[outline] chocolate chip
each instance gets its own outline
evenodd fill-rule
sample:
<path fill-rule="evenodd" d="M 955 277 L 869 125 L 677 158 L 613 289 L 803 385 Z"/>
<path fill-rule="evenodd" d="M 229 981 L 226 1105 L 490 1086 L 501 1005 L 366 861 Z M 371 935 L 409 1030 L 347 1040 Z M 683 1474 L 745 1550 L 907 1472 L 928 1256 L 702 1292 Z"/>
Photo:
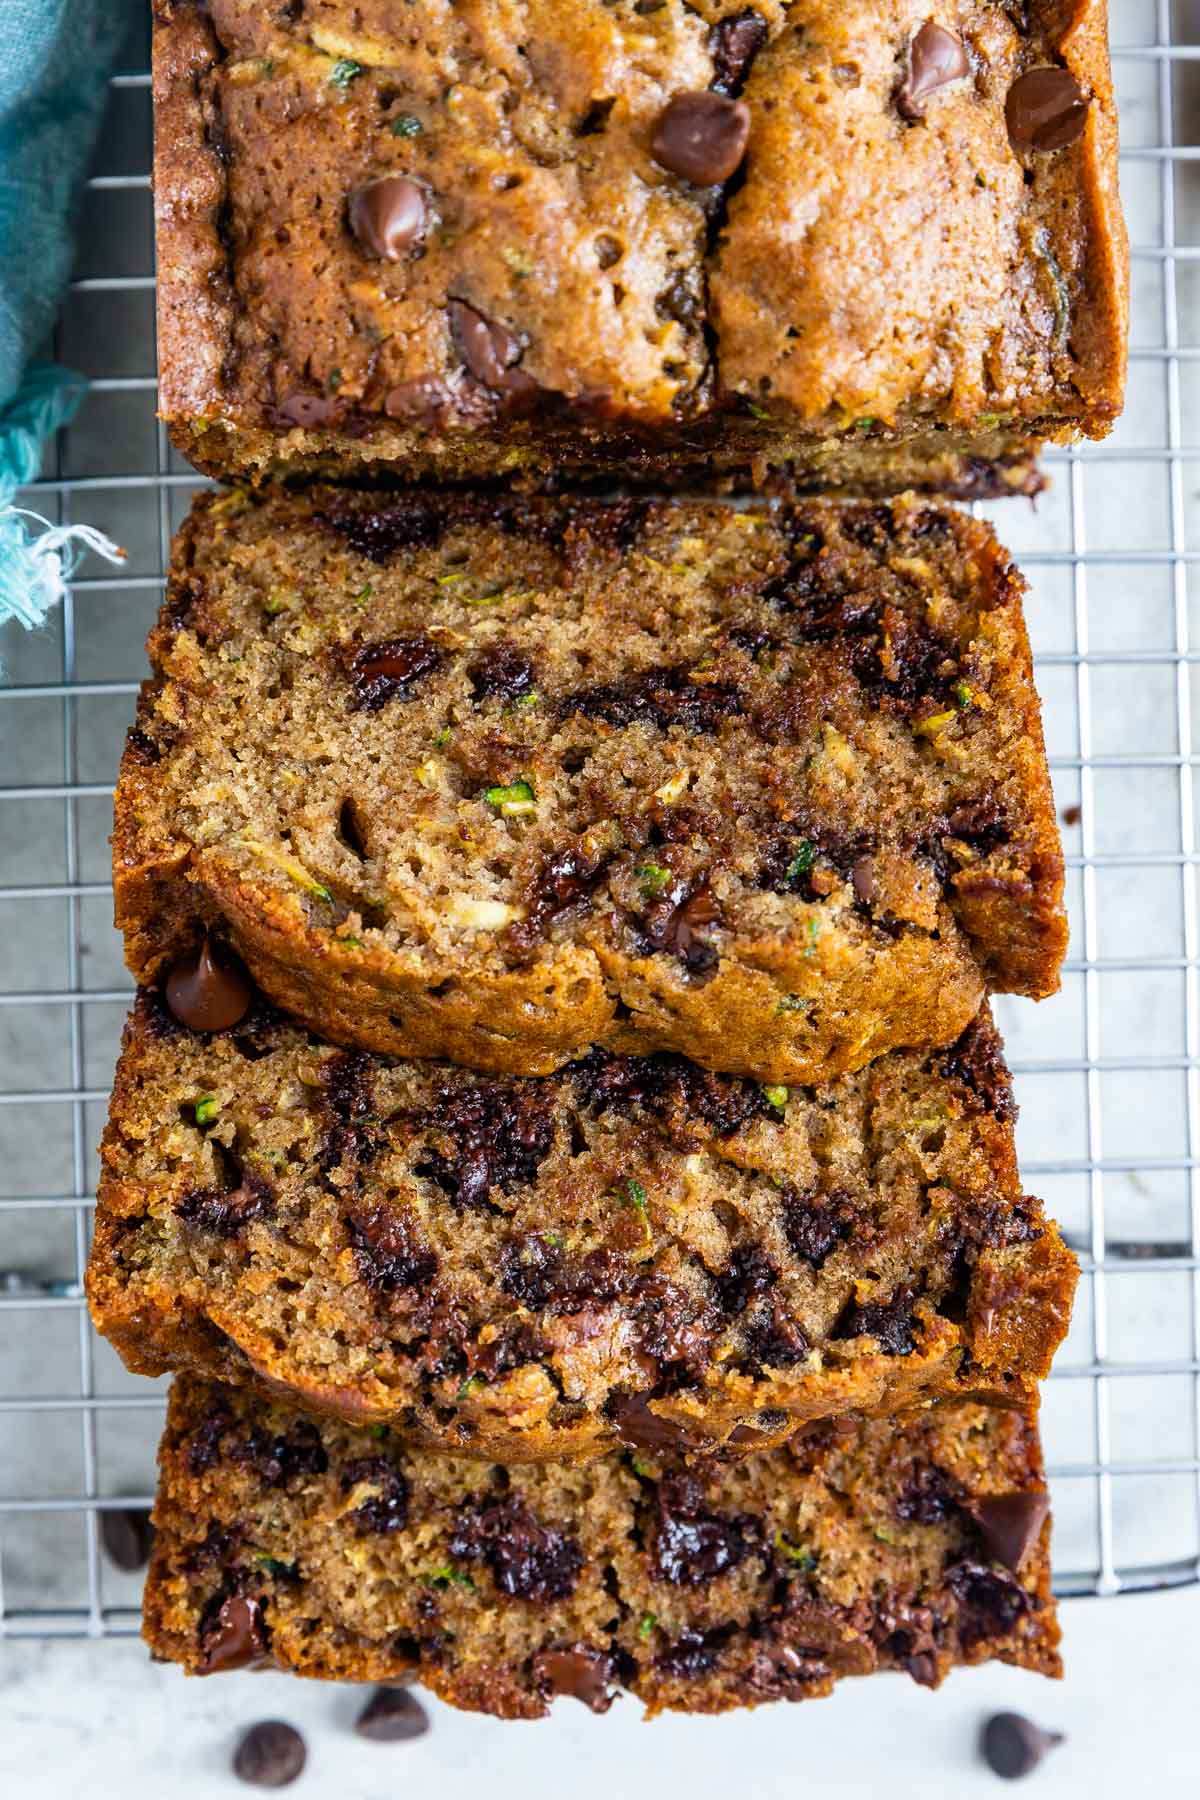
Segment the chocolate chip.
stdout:
<path fill-rule="evenodd" d="M 1030 70 L 1015 82 L 1008 93 L 1005 110 L 1009 139 L 1014 149 L 1048 152 L 1060 149 L 1078 141 L 1084 130 L 1089 102 L 1084 96 L 1074 76 L 1066 69 L 1046 67 Z"/>
<path fill-rule="evenodd" d="M 419 240 L 425 227 L 427 212 L 425 197 L 417 183 L 403 176 L 389 175 L 370 182 L 351 195 L 348 211 L 350 229 L 366 253 L 375 258 L 399 261 Z"/>
<path fill-rule="evenodd" d="M 462 300 L 450 300 L 449 314 L 452 333 L 467 368 L 476 379 L 491 389 L 508 391 L 531 390 L 535 385 L 530 377 L 517 366 L 523 350 L 520 340 L 503 325 L 490 319 Z"/>
<path fill-rule="evenodd" d="M 589 1648 L 578 1646 L 572 1649 L 543 1651 L 535 1655 L 533 1661 L 534 1678 L 540 1690 L 552 1695 L 566 1695 L 576 1698 L 596 1713 L 604 1713 L 612 1706 L 613 1695 L 609 1690 L 614 1672 L 613 1659 L 608 1655 Z"/>
<path fill-rule="evenodd" d="M 393 698 L 410 699 L 412 685 L 439 666 L 443 655 L 434 642 L 422 633 L 362 646 L 353 657 L 350 667 L 356 707 L 375 712 Z"/>
<path fill-rule="evenodd" d="M 389 1200 L 376 1201 L 347 1217 L 346 1225 L 358 1273 L 366 1285 L 376 1294 L 391 1295 L 403 1290 L 427 1288 L 438 1270 L 438 1257 L 420 1236 L 413 1208 L 395 1205 Z"/>
<path fill-rule="evenodd" d="M 295 1728 L 283 1721 L 267 1720 L 252 1726 L 244 1735 L 238 1745 L 233 1758 L 233 1771 L 245 1783 L 273 1789 L 290 1785 L 304 1770 L 307 1755 L 304 1739 Z"/>
<path fill-rule="evenodd" d="M 745 103 L 711 91 L 679 93 L 661 110 L 651 135 L 651 153 L 660 166 L 701 187 L 727 181 L 735 173 L 745 154 L 750 130 L 750 112 Z"/>
<path fill-rule="evenodd" d="M 354 1459 L 343 1466 L 340 1483 L 343 1494 L 350 1494 L 358 1487 L 368 1487 L 377 1490 L 366 1498 L 347 1516 L 361 1535 L 386 1535 L 403 1528 L 407 1520 L 409 1499 L 409 1484 L 402 1472 L 385 1456 Z"/>
<path fill-rule="evenodd" d="M 672 1421 L 652 1412 L 645 1396 L 619 1394 L 611 1400 L 607 1409 L 622 1443 L 653 1452 L 668 1452 L 696 1447 L 685 1431 Z"/>
<path fill-rule="evenodd" d="M 759 1535 L 756 1521 L 747 1515 L 729 1516 L 703 1511 L 701 1490 L 692 1477 L 684 1476 L 660 1484 L 658 1523 L 650 1555 L 657 1577 L 674 1585 L 699 1587 L 738 1567 L 755 1546 Z"/>
<path fill-rule="evenodd" d="M 407 1741 L 422 1735 L 430 1729 L 428 1716 L 416 1698 L 405 1688 L 382 1686 L 375 1689 L 355 1722 L 355 1731 L 361 1736 L 375 1742 L 390 1742 Z"/>
<path fill-rule="evenodd" d="M 736 96 L 743 86 L 755 57 L 767 39 L 768 27 L 765 19 L 753 7 L 746 7 L 740 12 L 724 18 L 714 25 L 709 34 L 709 49 L 714 65 L 714 76 L 710 85 L 713 92 L 728 96 Z"/>
<path fill-rule="evenodd" d="M 426 499 L 404 496 L 386 504 L 366 507 L 344 496 L 314 516 L 318 523 L 338 533 L 356 552 L 383 567 L 400 551 L 435 546 L 439 541 L 448 516 L 447 509 Z"/>
<path fill-rule="evenodd" d="M 511 1499 L 461 1508 L 448 1547 L 452 1559 L 486 1562 L 500 1591 L 508 1596 L 540 1603 L 568 1598 L 573 1594 L 583 1563 L 583 1554 L 577 1539 L 555 1527 L 543 1525 L 520 1500 Z"/>
<path fill-rule="evenodd" d="M 854 1300 L 849 1301 L 835 1325 L 832 1335 L 834 1339 L 846 1339 L 861 1336 L 873 1337 L 878 1341 L 881 1352 L 888 1355 L 907 1356 L 914 1351 L 913 1320 L 913 1295 L 907 1287 L 899 1287 L 888 1301 L 862 1304 Z"/>
<path fill-rule="evenodd" d="M 782 1223 L 789 1245 L 796 1255 L 818 1271 L 832 1252 L 851 1235 L 854 1210 L 848 1196 L 839 1191 L 827 1196 L 815 1191 L 799 1191 L 786 1184 L 781 1195 Z"/>
<path fill-rule="evenodd" d="M 445 380 L 437 376 L 428 375 L 410 379 L 389 390 L 384 399 L 384 411 L 387 416 L 407 423 L 431 428 L 437 426 L 447 414 L 456 410 L 455 395 Z"/>
<path fill-rule="evenodd" d="M 1049 1510 L 1049 1495 L 1043 1487 L 1023 1491 L 984 1497 L 970 1502 L 967 1508 L 978 1527 L 990 1558 L 1017 1573 L 1037 1541 Z"/>
<path fill-rule="evenodd" d="M 261 1603 L 255 1598 L 234 1592 L 207 1609 L 200 1622 L 201 1659 L 197 1673 L 208 1674 L 265 1665 L 270 1662 Z"/>
<path fill-rule="evenodd" d="M 864 905 L 868 905 L 875 899 L 876 887 L 875 865 L 872 857 L 860 857 L 854 864 L 851 873 L 852 885 L 857 899 Z"/>
<path fill-rule="evenodd" d="M 173 1016 L 191 1030 L 199 1032 L 223 1031 L 237 1024 L 247 1013 L 253 997 L 252 985 L 238 964 L 217 960 L 206 937 L 196 955 L 176 961 L 168 974 L 165 986 L 165 1002 Z"/>
<path fill-rule="evenodd" d="M 493 645 L 473 662 L 467 672 L 474 698 L 479 700 L 494 696 L 506 702 L 511 702 L 535 688 L 535 672 L 532 660 L 510 643 L 502 641 Z"/>
<path fill-rule="evenodd" d="M 897 95 L 897 106 L 903 117 L 912 122 L 924 117 L 923 103 L 941 88 L 968 75 L 970 68 L 964 46 L 957 36 L 933 22 L 927 22 L 917 32 L 911 41 L 908 73 Z"/>
<path fill-rule="evenodd" d="M 568 846 L 545 858 L 526 888 L 524 917 L 509 927 L 509 938 L 515 949 L 525 956 L 532 951 L 551 923 L 567 913 L 585 911 L 612 861 L 610 855 L 590 855 L 577 846 Z"/>
<path fill-rule="evenodd" d="M 554 1091 L 550 1085 L 533 1080 L 498 1083 L 441 1078 L 435 1085 L 429 1106 L 419 1122 L 431 1135 L 432 1143 L 422 1162 L 414 1165 L 414 1173 L 433 1181 L 462 1206 L 485 1206 L 489 1191 L 496 1186 L 505 1192 L 531 1183 L 554 1144 Z"/>
<path fill-rule="evenodd" d="M 991 1716 L 984 1724 L 980 1738 L 980 1753 L 994 1774 L 1007 1779 L 1020 1779 L 1030 1774 L 1040 1763 L 1046 1752 L 1064 1741 L 1063 1733 L 1046 1731 L 1024 1716 L 1016 1713 L 1004 1712 Z"/>
<path fill-rule="evenodd" d="M 274 1210 L 276 1196 L 270 1182 L 257 1171 L 245 1169 L 237 1186 L 230 1189 L 216 1188 L 190 1191 L 181 1198 L 176 1207 L 178 1216 L 197 1229 L 230 1240 L 251 1222 L 270 1216 Z"/>
<path fill-rule="evenodd" d="M 149 1510 L 128 1508 L 101 1511 L 99 1519 L 99 1532 L 102 1545 L 109 1559 L 117 1569 L 127 1572 L 134 1572 L 146 1567 L 155 1536 Z"/>

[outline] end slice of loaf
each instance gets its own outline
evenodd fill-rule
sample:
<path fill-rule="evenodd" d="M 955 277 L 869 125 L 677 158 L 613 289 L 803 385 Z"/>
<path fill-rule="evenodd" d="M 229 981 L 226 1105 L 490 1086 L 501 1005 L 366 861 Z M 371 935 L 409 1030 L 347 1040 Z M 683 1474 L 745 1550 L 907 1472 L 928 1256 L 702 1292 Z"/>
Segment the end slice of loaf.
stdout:
<path fill-rule="evenodd" d="M 287 1394 L 302 1405 L 385 1424 L 442 1449 L 508 1459 L 587 1458 L 619 1442 L 666 1441 L 691 1452 L 763 1448 L 813 1417 L 901 1406 L 923 1396 L 977 1394 L 1028 1402 L 1067 1327 L 1077 1268 L 1040 1204 L 1022 1193 L 1014 1158 L 1011 1096 L 997 1036 L 986 1012 L 948 1053 L 897 1052 L 816 1091 L 716 1076 L 669 1054 L 626 1059 L 598 1051 L 550 1078 L 486 1078 L 444 1065 L 406 1062 L 328 1047 L 261 1004 L 234 1030 L 208 1037 L 187 1031 L 147 992 L 128 1023 L 105 1141 L 88 1291 L 95 1321 L 136 1371 L 190 1370 Z"/>
<path fill-rule="evenodd" d="M 545 1073 L 599 1045 L 622 1052 L 682 1051 L 704 1066 L 776 1081 L 824 1080 L 899 1045 L 950 1044 L 976 1013 L 986 987 L 1038 996 L 1054 991 L 1066 942 L 1062 861 L 1016 571 L 986 525 L 933 505 L 808 503 L 742 512 L 727 506 L 400 497 L 318 490 L 256 503 L 239 494 L 200 500 L 176 542 L 166 602 L 148 647 L 154 668 L 121 766 L 114 843 L 116 914 L 137 979 L 150 983 L 210 930 L 235 949 L 268 994 L 324 1036 L 348 1045 L 518 1074 Z"/>
<path fill-rule="evenodd" d="M 454 1706 L 514 1718 L 543 1717 L 554 1694 L 570 1694 L 603 1712 L 618 1687 L 633 1691 L 651 1711 L 709 1712 L 827 1694 L 841 1676 L 897 1668 L 934 1687 L 955 1664 L 999 1660 L 1057 1676 L 1059 1636 L 1049 1582 L 1047 1499 L 1036 1428 L 1021 1412 L 972 1406 L 935 1408 L 910 1421 L 833 1422 L 776 1451 L 733 1465 L 685 1469 L 648 1455 L 615 1454 L 581 1468 L 546 1466 L 510 1470 L 404 1448 L 388 1435 L 333 1424 L 217 1386 L 182 1378 L 174 1386 L 160 1458 L 155 1550 L 144 1597 L 144 1633 L 155 1655 L 199 1674 L 254 1665 L 343 1680 L 421 1681 Z"/>

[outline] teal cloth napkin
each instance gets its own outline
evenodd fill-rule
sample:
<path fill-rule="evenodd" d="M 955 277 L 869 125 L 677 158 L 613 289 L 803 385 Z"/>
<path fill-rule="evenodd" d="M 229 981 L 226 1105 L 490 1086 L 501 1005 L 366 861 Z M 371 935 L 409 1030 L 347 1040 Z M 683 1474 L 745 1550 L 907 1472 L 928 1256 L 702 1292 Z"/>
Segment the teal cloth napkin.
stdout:
<path fill-rule="evenodd" d="M 141 0 L 0 0 L 0 624 L 12 617 L 31 627 L 44 621 L 83 547 L 105 551 L 106 541 L 86 527 L 37 531 L 45 523 L 12 507 L 13 493 L 36 475 L 45 438 L 74 414 L 87 385 L 69 371 L 30 361 L 51 331 L 68 277 L 73 251 L 71 224 L 80 185 L 96 140 L 113 62 Z"/>

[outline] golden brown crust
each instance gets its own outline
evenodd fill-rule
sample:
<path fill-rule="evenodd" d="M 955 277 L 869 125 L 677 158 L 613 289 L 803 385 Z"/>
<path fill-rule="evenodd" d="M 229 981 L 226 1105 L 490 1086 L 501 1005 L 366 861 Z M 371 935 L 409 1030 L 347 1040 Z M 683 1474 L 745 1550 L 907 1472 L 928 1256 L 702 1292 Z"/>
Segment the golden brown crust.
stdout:
<path fill-rule="evenodd" d="M 332 1040 L 503 1072 L 544 1074 L 597 1043 L 623 1051 L 676 1048 L 705 1065 L 781 1081 L 827 1079 L 899 1044 L 948 1044 L 976 1012 L 985 985 L 1039 995 L 1054 991 L 1066 939 L 1062 861 L 1017 574 L 985 525 L 908 499 L 880 508 L 809 502 L 771 513 L 692 505 L 391 498 L 316 489 L 303 496 L 199 502 L 175 544 L 168 598 L 149 647 L 154 666 L 117 784 L 114 841 L 115 910 L 135 975 L 149 983 L 206 928 L 219 928 L 272 999 Z M 375 710 L 355 699 L 352 660 L 397 637 L 423 645 L 431 671 Z M 686 907 L 704 890 L 707 921 L 695 945 L 659 893 Z M 521 792 L 531 795 L 509 820 L 487 796 Z M 337 819 L 347 804 L 360 824 L 356 848 Z"/>
<path fill-rule="evenodd" d="M 744 1453 L 781 1441 L 800 1424 L 843 1411 L 898 1410 L 932 1393 L 1029 1402 L 1067 1326 L 1077 1268 L 1055 1229 L 1018 1185 L 1008 1079 L 987 1013 L 948 1055 L 892 1054 L 827 1089 L 784 1092 L 706 1075 L 679 1059 L 590 1058 L 559 1076 L 495 1084 L 445 1069 L 332 1051 L 261 1007 L 232 1031 L 204 1037 L 181 1029 L 154 995 L 142 995 L 127 1027 L 105 1138 L 87 1293 L 96 1325 L 138 1373 L 188 1369 L 283 1396 L 324 1414 L 389 1424 L 417 1443 L 505 1460 L 587 1459 L 652 1425 L 689 1449 Z"/>
<path fill-rule="evenodd" d="M 1104 0 L 1033 6 L 1028 35 L 992 0 L 951 0 L 948 19 L 971 50 L 975 78 L 938 96 L 921 121 L 902 120 L 894 103 L 909 40 L 926 15 L 918 0 L 810 0 L 789 9 L 761 0 L 767 44 L 739 78 L 752 123 L 747 158 L 727 197 L 691 186 L 650 154 L 654 123 L 670 95 L 720 79 L 711 27 L 744 9 L 728 0 L 698 9 L 670 0 L 650 13 L 597 3 L 564 10 L 550 0 L 423 11 L 419 40 L 406 17 L 331 0 L 296 21 L 237 0 L 205 8 L 159 0 L 155 35 L 162 410 L 178 443 L 208 472 L 262 480 L 284 469 L 367 475 L 385 468 L 452 481 L 504 474 L 535 480 L 616 470 L 650 482 L 709 475 L 891 493 L 913 484 L 956 493 L 1023 488 L 1039 441 L 1107 432 L 1119 408 L 1124 376 L 1126 279 Z M 1004 92 L 1018 69 L 1064 61 L 1090 100 L 1087 130 L 1070 148 L 1027 158 L 1029 185 L 1004 133 Z M 383 264 L 364 252 L 346 225 L 348 194 L 381 172 L 402 173 L 425 193 L 426 229 L 414 255 Z M 465 362 L 452 310 L 463 303 L 508 334 L 525 386 L 482 381 Z M 870 145 L 885 191 L 843 180 L 842 134 Z"/>
<path fill-rule="evenodd" d="M 324 1679 L 423 1682 L 451 1704 L 508 1718 L 545 1716 L 554 1693 L 581 1687 L 600 1711 L 619 1683 L 656 1711 L 708 1712 L 827 1693 L 840 1676 L 896 1667 L 933 1687 L 957 1664 L 996 1658 L 1052 1676 L 1060 1674 L 1040 1450 L 1032 1417 L 969 1405 L 931 1409 L 900 1421 L 836 1421 L 786 1448 L 730 1466 L 694 1465 L 688 1472 L 645 1451 L 572 1468 L 500 1470 L 400 1447 L 385 1436 L 310 1421 L 288 1408 L 183 1378 L 174 1385 L 161 1451 L 155 1550 L 145 1593 L 144 1632 L 154 1654 L 197 1674 L 256 1661 Z M 1015 1570 L 995 1560 L 995 1544 L 976 1524 L 998 1496 L 1029 1511 Z"/>

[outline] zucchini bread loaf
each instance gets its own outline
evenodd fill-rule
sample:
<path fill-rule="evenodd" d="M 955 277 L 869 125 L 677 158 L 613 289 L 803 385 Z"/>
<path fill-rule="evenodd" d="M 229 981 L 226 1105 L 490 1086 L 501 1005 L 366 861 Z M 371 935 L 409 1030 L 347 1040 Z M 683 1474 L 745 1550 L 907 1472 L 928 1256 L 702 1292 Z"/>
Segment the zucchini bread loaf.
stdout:
<path fill-rule="evenodd" d="M 805 1420 L 853 1409 L 895 1408 L 926 1392 L 1028 1401 L 1066 1328 L 1077 1270 L 1038 1202 L 1022 1194 L 1014 1161 L 1011 1094 L 996 1034 L 986 1011 L 948 1053 L 898 1052 L 814 1092 L 712 1075 L 677 1057 L 618 1058 L 599 1051 L 552 1077 L 487 1079 L 441 1064 L 400 1062 L 319 1044 L 260 1002 L 230 1031 L 197 1034 L 176 1021 L 158 994 L 142 993 L 127 1028 L 105 1139 L 88 1293 L 97 1326 L 139 1372 L 185 1369 L 267 1388 L 331 1413 L 391 1424 L 415 1441 L 489 1458 L 587 1458 L 618 1442 L 743 1451 L 780 1441 Z"/>
<path fill-rule="evenodd" d="M 985 524 L 911 499 L 872 506 L 809 502 L 776 509 L 375 494 L 316 488 L 298 496 L 201 498 L 176 542 L 165 605 L 148 647 L 154 668 L 121 766 L 114 841 L 115 908 L 136 978 L 152 984 L 171 963 L 191 982 L 203 932 L 216 926 L 270 997 L 325 1037 L 352 1046 L 520 1074 L 545 1073 L 599 1045 L 627 1053 L 674 1049 L 705 1065 L 775 1081 L 826 1079 L 897 1045 L 949 1044 L 976 1013 L 986 986 L 1040 996 L 1055 989 L 1066 938 L 1061 854 L 1021 605 L 1023 583 Z"/>
<path fill-rule="evenodd" d="M 923 484 L 963 495 L 1029 489 L 1040 442 L 1106 434 L 1120 406 L 1125 352 L 1126 250 L 1116 188 L 1116 129 L 1101 0 L 756 0 L 428 0 L 417 7 L 388 0 L 156 0 L 155 75 L 160 403 L 177 445 L 218 476 L 395 471 L 444 479 L 620 473 L 656 483 L 748 476 L 883 493 Z"/>
<path fill-rule="evenodd" d="M 322 1422 L 244 1393 L 182 1377 L 174 1385 L 160 1459 L 155 1549 L 144 1597 L 144 1633 L 155 1655 L 199 1674 L 269 1665 L 320 1678 L 424 1682 L 450 1704 L 507 1717 L 540 1718 L 560 1693 L 604 1712 L 618 1686 L 632 1691 L 653 1711 L 707 1712 L 826 1694 L 840 1676 L 896 1668 L 931 1688 L 955 1665 L 994 1658 L 1056 1676 L 1058 1631 L 1049 1584 L 1047 1498 L 1035 1425 L 1020 1412 L 969 1405 L 928 1409 L 907 1422 L 837 1420 L 741 1464 L 684 1468 L 645 1453 L 612 1455 L 586 1466 L 505 1468 L 403 1448 L 389 1434 Z"/>

